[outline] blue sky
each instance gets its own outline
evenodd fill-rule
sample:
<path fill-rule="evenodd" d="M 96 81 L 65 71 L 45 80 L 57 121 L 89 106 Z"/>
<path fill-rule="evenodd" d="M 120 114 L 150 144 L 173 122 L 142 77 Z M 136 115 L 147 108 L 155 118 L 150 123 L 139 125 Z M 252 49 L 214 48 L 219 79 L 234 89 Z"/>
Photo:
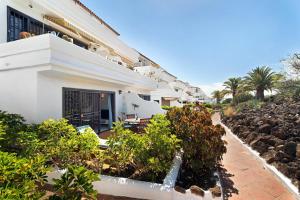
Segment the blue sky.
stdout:
<path fill-rule="evenodd" d="M 209 93 L 214 89 L 220 87 L 221 83 L 230 77 L 243 76 L 254 67 L 261 65 L 268 65 L 279 71 L 282 66 L 279 61 L 292 53 L 300 51 L 300 0 L 171 0 L 81 0 L 91 9 L 121 34 L 121 39 L 131 46 L 145 54 L 180 79 L 202 87 Z"/>

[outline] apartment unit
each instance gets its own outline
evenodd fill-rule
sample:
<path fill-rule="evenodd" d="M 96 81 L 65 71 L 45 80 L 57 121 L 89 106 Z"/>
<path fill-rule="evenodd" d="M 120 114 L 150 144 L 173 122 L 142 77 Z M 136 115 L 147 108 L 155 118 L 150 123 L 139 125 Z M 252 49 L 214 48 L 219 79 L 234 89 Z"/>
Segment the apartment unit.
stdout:
<path fill-rule="evenodd" d="M 186 94 L 186 89 L 177 78 L 163 69 L 158 64 L 120 40 L 118 32 L 78 0 L 0 0 L 0 23 L 2 27 L 0 31 L 0 110 L 22 114 L 28 122 L 38 123 L 49 118 L 67 118 L 74 126 L 89 125 L 97 131 L 104 131 L 110 129 L 113 122 L 119 119 L 123 119 L 125 114 L 134 114 L 141 118 L 148 118 L 155 114 L 164 113 L 160 105 L 181 106 Z"/>
<path fill-rule="evenodd" d="M 0 31 L 0 109 L 15 113 L 23 114 L 28 122 L 33 122 L 37 123 L 49 118 L 58 118 L 65 117 L 73 124 L 77 126 L 88 124 L 96 130 L 100 131 L 110 129 L 113 122 L 127 114 L 135 114 L 142 118 L 147 118 L 155 114 L 164 112 L 157 102 L 145 100 L 156 87 L 156 83 L 152 79 L 136 73 L 132 69 L 135 64 L 140 62 L 140 54 L 119 39 L 119 33 L 101 19 L 79 1 L 75 0 L 0 0 L 0 23 L 2 27 Z"/>

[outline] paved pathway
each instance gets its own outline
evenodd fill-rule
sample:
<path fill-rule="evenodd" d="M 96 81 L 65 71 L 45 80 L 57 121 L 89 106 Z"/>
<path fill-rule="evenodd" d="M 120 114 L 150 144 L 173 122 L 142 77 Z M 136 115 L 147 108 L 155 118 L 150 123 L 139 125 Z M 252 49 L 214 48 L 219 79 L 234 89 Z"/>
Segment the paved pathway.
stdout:
<path fill-rule="evenodd" d="M 227 142 L 227 153 L 224 155 L 222 165 L 223 163 L 223 168 L 221 172 L 222 180 L 223 184 L 225 187 L 225 199 L 236 200 L 295 200 L 296 198 L 289 191 L 271 172 L 264 168 L 263 163 L 238 141 L 229 131 L 224 138 Z M 219 115 L 213 115 L 213 123 L 219 123 Z"/>

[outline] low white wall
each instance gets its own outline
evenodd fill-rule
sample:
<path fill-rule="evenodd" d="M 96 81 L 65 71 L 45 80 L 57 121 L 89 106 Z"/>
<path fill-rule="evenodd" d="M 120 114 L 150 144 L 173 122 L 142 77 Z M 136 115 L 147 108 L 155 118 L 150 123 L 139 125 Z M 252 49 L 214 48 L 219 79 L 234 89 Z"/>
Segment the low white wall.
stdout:
<path fill-rule="evenodd" d="M 213 198 L 213 197 L 210 191 L 205 191 L 203 197 L 193 194 L 187 189 L 185 194 L 177 192 L 174 188 L 182 161 L 182 153 L 177 153 L 173 161 L 173 164 L 169 172 L 165 178 L 162 184 L 140 181 L 130 179 L 126 178 L 106 176 L 104 175 L 100 175 L 100 181 L 93 182 L 94 189 L 98 191 L 101 194 L 134 198 L 142 199 L 165 200 L 221 200 L 223 196 Z M 50 184 L 55 183 L 51 180 L 54 178 L 59 178 L 66 170 L 55 170 L 57 171 L 47 173 L 48 177 L 47 179 Z M 217 184 L 220 186 L 220 183 Z"/>
<path fill-rule="evenodd" d="M 160 104 L 154 101 L 147 101 L 141 98 L 136 94 L 132 93 L 124 93 L 123 95 L 122 93 L 123 103 L 123 112 L 127 114 L 135 114 L 140 118 L 151 118 L 152 115 L 159 114 L 165 114 L 166 111 L 161 108 Z M 134 107 L 133 105 L 137 105 L 139 107 Z"/>

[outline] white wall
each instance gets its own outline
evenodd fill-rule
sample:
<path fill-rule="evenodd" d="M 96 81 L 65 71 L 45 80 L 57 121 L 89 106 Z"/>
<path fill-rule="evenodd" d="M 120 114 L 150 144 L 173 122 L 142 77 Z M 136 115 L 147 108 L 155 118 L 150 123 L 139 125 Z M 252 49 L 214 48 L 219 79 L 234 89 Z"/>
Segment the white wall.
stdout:
<path fill-rule="evenodd" d="M 120 38 L 104 25 L 102 24 L 82 8 L 78 5 L 75 4 L 73 0 L 0 0 L 0 22 L 1 26 L 0 33 L 0 43 L 3 43 L 7 41 L 7 5 L 46 24 L 50 25 L 48 21 L 43 19 L 44 14 L 52 15 L 56 14 L 56 15 L 65 19 L 98 39 L 112 48 L 117 52 L 123 56 L 135 62 L 138 62 L 139 53 L 119 39 Z M 33 6 L 32 9 L 28 6 L 30 1 Z"/>
<path fill-rule="evenodd" d="M 124 86 L 114 84 L 110 84 L 106 82 L 92 80 L 74 76 L 64 75 L 60 73 L 50 72 L 39 72 L 38 77 L 38 113 L 38 120 L 40 121 L 49 118 L 62 118 L 62 87 L 70 88 L 87 89 L 92 90 L 111 91 L 115 93 L 116 119 L 122 116 L 123 108 L 123 99 L 121 95 L 119 95 L 119 90 L 127 90 Z M 146 91 L 140 90 L 132 90 L 132 92 L 141 93 L 146 93 Z"/>
<path fill-rule="evenodd" d="M 0 72 L 0 110 L 7 111 L 11 113 L 22 114 L 29 122 L 33 122 L 37 119 L 35 118 L 37 111 L 36 107 L 37 99 L 37 79 L 36 70 L 30 69 L 22 69 L 17 71 L 13 70 L 9 71 L 4 71 Z"/>
<path fill-rule="evenodd" d="M 151 118 L 152 115 L 159 114 L 164 114 L 165 112 L 157 102 L 151 101 L 147 101 L 141 98 L 136 94 L 132 93 L 124 93 L 123 95 L 122 93 L 123 103 L 123 112 L 127 113 L 128 114 L 137 114 L 139 118 Z M 139 106 L 137 108 L 133 108 L 135 107 L 131 104 L 135 104 Z"/>

